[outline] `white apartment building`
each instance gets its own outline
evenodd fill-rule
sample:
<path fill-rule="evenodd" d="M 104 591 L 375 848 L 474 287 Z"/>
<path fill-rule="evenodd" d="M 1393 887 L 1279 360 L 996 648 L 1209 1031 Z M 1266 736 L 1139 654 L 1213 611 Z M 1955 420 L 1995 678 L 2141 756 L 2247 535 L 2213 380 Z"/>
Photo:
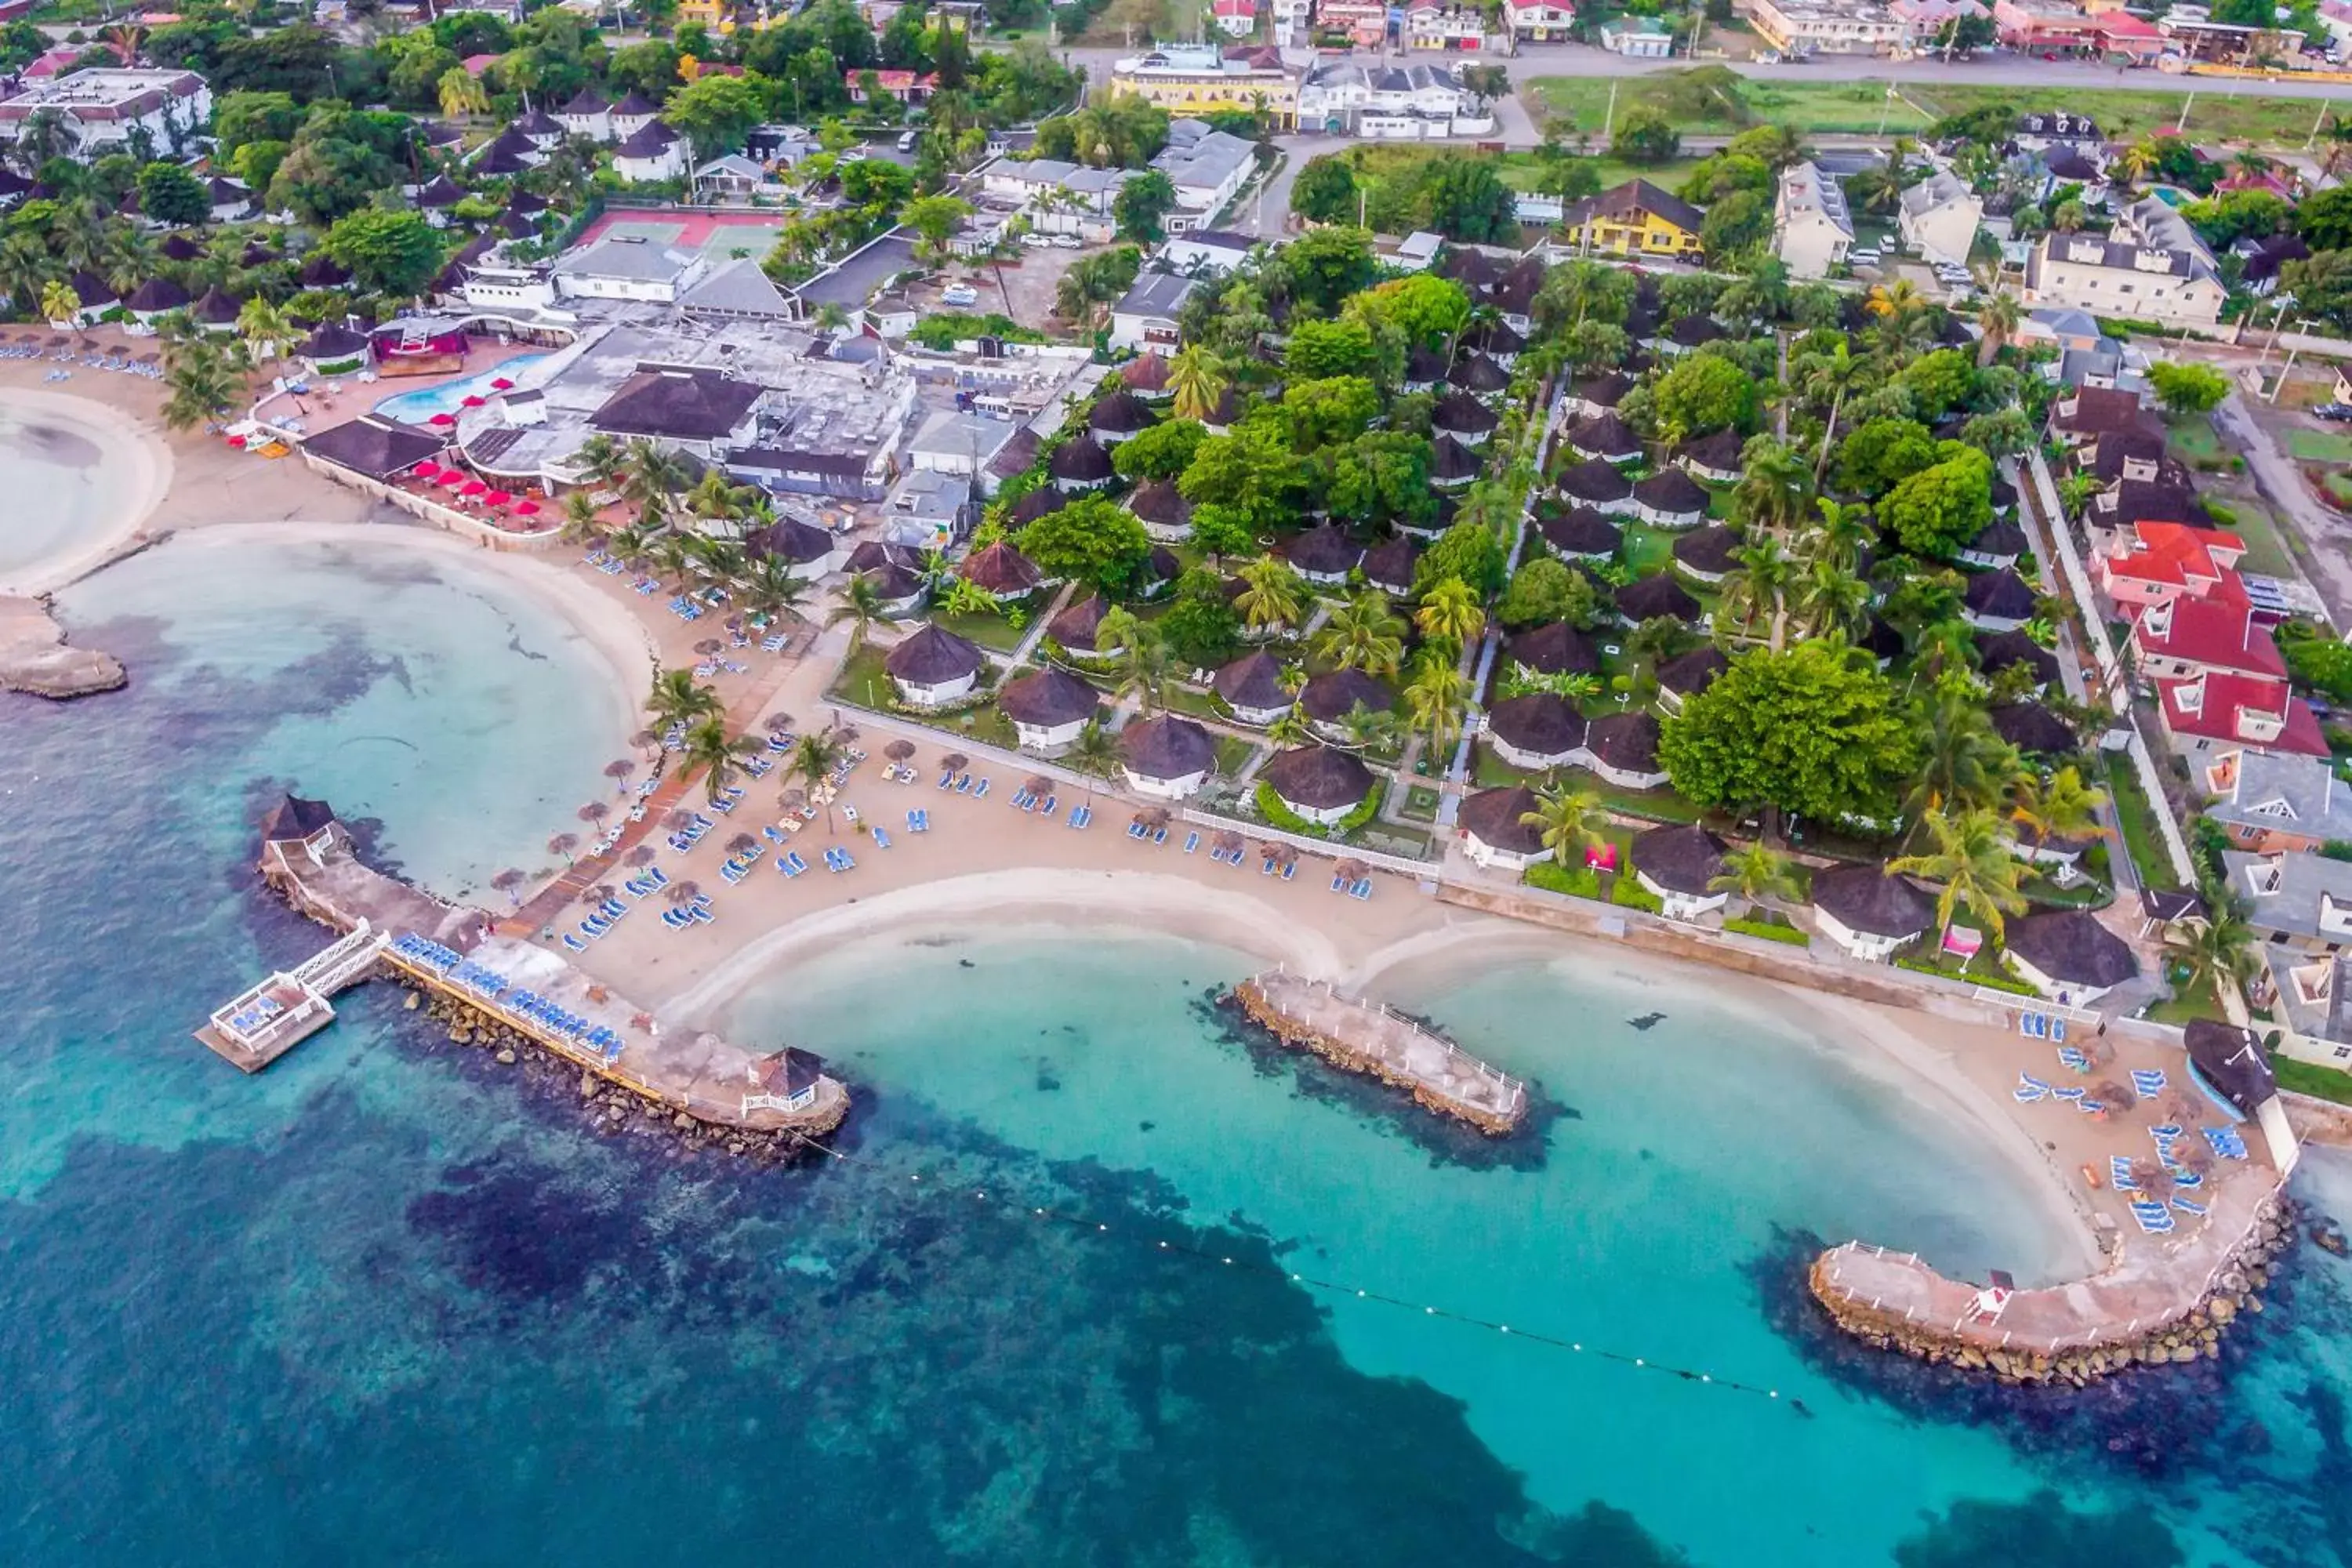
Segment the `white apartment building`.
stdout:
<path fill-rule="evenodd" d="M 2029 257 L 2021 301 L 2030 307 L 2069 307 L 2112 318 L 2156 321 L 2168 324 L 2212 326 L 2218 322 L 2227 292 L 2218 277 L 2191 252 L 2144 246 L 2125 238 L 2044 235 Z"/>
<path fill-rule="evenodd" d="M 1855 236 L 1843 187 L 1809 160 L 1788 167 L 1781 174 L 1775 207 L 1774 249 L 1794 277 L 1819 279 L 1845 260 Z"/>
<path fill-rule="evenodd" d="M 1906 26 L 1879 0 L 1748 0 L 1743 7 L 1759 36 L 1773 47 L 1793 57 L 1823 54 L 1889 55 L 1905 40 Z"/>
<path fill-rule="evenodd" d="M 213 107 L 212 94 L 203 76 L 185 70 L 91 68 L 26 83 L 16 95 L 0 103 L 0 136 L 13 141 L 23 135 L 25 124 L 37 115 L 51 115 L 72 141 L 77 156 L 90 160 L 144 142 L 151 156 L 175 153 L 209 123 Z"/>
<path fill-rule="evenodd" d="M 1966 183 L 1948 171 L 1939 170 L 1924 180 L 1903 190 L 1897 225 L 1903 240 L 1933 261 L 1962 266 L 1968 259 L 1982 215 L 1982 203 Z"/>
<path fill-rule="evenodd" d="M 1178 210 L 1166 216 L 1165 226 L 1171 235 L 1206 225 L 1234 197 L 1255 167 L 1255 145 L 1252 142 L 1222 132 L 1211 131 L 1203 121 L 1186 120 L 1171 122 L 1168 145 L 1152 162 L 1152 166 L 1168 176 L 1175 191 Z"/>
<path fill-rule="evenodd" d="M 1419 64 L 1393 66 L 1367 65 L 1343 58 L 1320 61 L 1309 68 L 1299 88 L 1299 121 L 1302 127 L 1318 128 L 1329 134 L 1353 133 L 1370 139 L 1433 139 L 1488 134 L 1496 122 L 1485 100 L 1463 86 L 1456 68 Z"/>

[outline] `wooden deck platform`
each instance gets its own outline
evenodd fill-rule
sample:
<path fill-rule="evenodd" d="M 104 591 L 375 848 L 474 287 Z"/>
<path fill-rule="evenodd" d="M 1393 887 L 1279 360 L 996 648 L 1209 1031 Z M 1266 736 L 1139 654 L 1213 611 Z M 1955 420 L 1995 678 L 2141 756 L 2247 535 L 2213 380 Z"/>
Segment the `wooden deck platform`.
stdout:
<path fill-rule="evenodd" d="M 1234 998 L 1248 1016 L 1288 1045 L 1303 1047 L 1348 1070 L 1363 1073 L 1407 1091 L 1426 1108 L 1456 1117 L 1496 1137 L 1514 1131 L 1527 1111 L 1526 1086 L 1460 1049 L 1458 1046 L 1381 1005 L 1339 994 L 1331 985 L 1277 969 L 1251 977 L 1234 987 Z"/>
<path fill-rule="evenodd" d="M 295 969 L 274 973 L 215 1011 L 194 1037 L 246 1073 L 258 1072 L 335 1020 L 332 995 L 373 973 L 384 938 L 365 919 Z"/>

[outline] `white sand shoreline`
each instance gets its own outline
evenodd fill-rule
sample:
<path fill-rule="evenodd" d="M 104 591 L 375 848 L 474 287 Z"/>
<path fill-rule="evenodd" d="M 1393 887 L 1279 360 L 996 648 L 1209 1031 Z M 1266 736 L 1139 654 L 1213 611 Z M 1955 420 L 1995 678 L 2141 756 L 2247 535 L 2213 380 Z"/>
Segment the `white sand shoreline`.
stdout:
<path fill-rule="evenodd" d="M 170 447 L 147 421 L 128 410 L 70 393 L 18 386 L 0 386 L 0 409 L 22 413 L 27 421 L 61 425 L 99 448 L 107 485 L 120 488 L 123 500 L 93 532 L 59 552 L 37 559 L 0 579 L 0 595 L 40 596 L 70 584 L 98 567 L 137 536 L 170 496 L 175 465 Z"/>

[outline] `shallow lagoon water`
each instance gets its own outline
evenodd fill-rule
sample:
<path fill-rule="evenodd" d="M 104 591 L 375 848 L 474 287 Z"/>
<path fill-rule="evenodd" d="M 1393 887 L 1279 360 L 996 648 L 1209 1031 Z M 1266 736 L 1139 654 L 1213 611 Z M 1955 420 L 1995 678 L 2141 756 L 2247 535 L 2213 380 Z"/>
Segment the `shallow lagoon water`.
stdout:
<path fill-rule="evenodd" d="M 0 1549 L 17 1562 L 767 1562 L 805 1542 L 854 1563 L 2339 1563 L 2347 1530 L 2344 1266 L 2309 1257 L 2213 1389 L 2166 1375 L 2085 1415 L 1917 1394 L 1823 1351 L 1791 1308 L 1794 1230 L 1872 1233 L 1961 1267 L 2032 1258 L 2041 1221 L 2004 1176 L 1844 1053 L 1605 965 L 1515 964 L 1399 995 L 1540 1084 L 1559 1107 L 1536 1155 L 1496 1163 L 1355 1082 L 1245 1047 L 1199 1005 L 1244 958 L 1168 941 L 1018 931 L 897 955 L 853 947 L 782 975 L 738 1009 L 747 1026 L 826 1050 L 862 1092 L 839 1163 L 781 1173 L 678 1161 L 667 1144 L 589 1135 L 569 1102 L 444 1043 L 382 986 L 352 994 L 339 1025 L 258 1079 L 242 1079 L 185 1033 L 223 995 L 320 939 L 252 886 L 246 821 L 283 781 L 373 819 L 382 852 L 448 891 L 530 850 L 595 788 L 614 721 L 528 604 L 367 552 L 200 568 L 161 550 L 68 597 L 73 628 L 131 659 L 131 689 L 66 708 L 1 698 L 0 989 L 13 1006 L 0 1157 Z M 1781 1389 L 1786 1405 L 1289 1280 L 1295 1272 Z M 2106 1450 L 2117 1422 L 2164 1424 L 2155 1473 Z M 2352 1211 L 2352 1173 L 2319 1158 L 2305 1190 Z"/>
<path fill-rule="evenodd" d="M 111 510 L 132 503 L 122 466 L 106 464 L 100 441 L 72 420 L 0 402 L 0 495 L 15 499 L 0 510 L 0 582 L 13 578 L 43 563 L 69 555 L 90 536 L 114 525 Z"/>

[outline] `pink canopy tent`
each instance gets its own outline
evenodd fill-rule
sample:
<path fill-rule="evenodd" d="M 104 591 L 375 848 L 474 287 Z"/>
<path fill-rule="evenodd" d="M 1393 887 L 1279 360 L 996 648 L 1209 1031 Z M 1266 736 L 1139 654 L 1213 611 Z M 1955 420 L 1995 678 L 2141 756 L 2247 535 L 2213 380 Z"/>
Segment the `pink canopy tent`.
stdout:
<path fill-rule="evenodd" d="M 442 470 L 438 481 L 445 489 L 455 489 L 468 482 L 466 474 L 460 469 L 453 468 Z"/>

